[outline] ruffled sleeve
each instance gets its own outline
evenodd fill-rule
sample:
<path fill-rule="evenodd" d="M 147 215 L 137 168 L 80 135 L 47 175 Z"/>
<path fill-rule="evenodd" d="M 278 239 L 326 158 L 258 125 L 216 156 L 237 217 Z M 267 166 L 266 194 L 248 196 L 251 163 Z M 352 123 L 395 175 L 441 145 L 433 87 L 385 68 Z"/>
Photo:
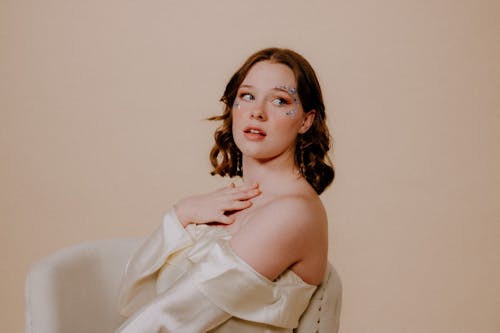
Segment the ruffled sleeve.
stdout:
<path fill-rule="evenodd" d="M 223 228 L 202 226 L 184 229 L 172 211 L 166 215 L 163 223 L 136 253 L 128 264 L 121 294 L 121 313 L 128 316 L 133 314 L 116 332 L 122 333 L 151 332 L 199 333 L 208 331 L 217 332 L 220 327 L 231 322 L 231 317 L 243 321 L 245 325 L 267 325 L 275 327 L 264 330 L 276 332 L 297 327 L 299 318 L 306 308 L 316 287 L 305 283 L 292 270 L 287 270 L 276 281 L 271 281 L 256 271 L 230 248 L 230 234 Z"/>
<path fill-rule="evenodd" d="M 133 256 L 128 263 L 121 283 L 119 305 L 121 314 L 125 316 L 129 316 L 156 296 L 156 276 L 159 270 L 167 260 L 171 259 L 180 252 L 193 244 L 194 240 L 194 235 L 184 228 L 178 219 L 173 209 L 172 209 L 165 215 L 162 223 L 154 232 L 142 245 Z"/>
<path fill-rule="evenodd" d="M 307 307 L 310 299 L 316 287 L 306 283 L 290 270 L 287 271 L 275 281 L 271 281 L 256 271 L 242 259 L 233 252 L 228 239 L 222 239 L 217 241 L 210 251 L 199 255 L 189 256 L 192 263 L 191 276 L 199 291 L 219 308 L 235 317 L 254 322 L 285 328 L 293 328 L 298 326 L 298 321 L 301 315 Z"/>
<path fill-rule="evenodd" d="M 189 275 L 175 281 L 171 288 L 151 300 L 117 329 L 114 333 L 204 333 L 219 326 L 232 317 L 230 314 L 222 310 L 213 304 L 210 299 L 204 296 L 193 284 L 192 278 Z"/>

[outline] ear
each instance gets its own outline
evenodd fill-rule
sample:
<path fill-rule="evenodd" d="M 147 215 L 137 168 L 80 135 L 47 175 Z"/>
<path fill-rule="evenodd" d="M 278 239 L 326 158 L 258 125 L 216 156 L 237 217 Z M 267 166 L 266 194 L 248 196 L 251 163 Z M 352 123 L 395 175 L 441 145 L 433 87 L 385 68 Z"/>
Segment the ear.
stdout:
<path fill-rule="evenodd" d="M 306 133 L 312 125 L 315 117 L 316 111 L 313 109 L 306 113 L 303 119 L 301 127 L 299 129 L 299 133 L 302 134 Z"/>

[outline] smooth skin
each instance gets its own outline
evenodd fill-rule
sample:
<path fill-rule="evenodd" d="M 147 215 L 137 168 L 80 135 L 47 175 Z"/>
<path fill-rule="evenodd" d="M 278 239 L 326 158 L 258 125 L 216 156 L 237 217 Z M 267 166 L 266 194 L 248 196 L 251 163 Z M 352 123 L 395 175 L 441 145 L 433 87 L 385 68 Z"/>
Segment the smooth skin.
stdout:
<path fill-rule="evenodd" d="M 326 268 L 328 247 L 328 231 L 326 213 L 319 197 L 311 186 L 300 174 L 294 162 L 295 141 L 299 133 L 304 133 L 311 127 L 315 114 L 314 110 L 303 111 L 300 101 L 296 106 L 297 112 L 294 116 L 287 115 L 286 111 L 294 101 L 290 93 L 275 88 L 282 86 L 297 87 L 293 71 L 285 65 L 262 60 L 251 68 L 238 91 L 237 102 L 246 103 L 242 108 L 233 107 L 233 139 L 242 153 L 243 184 L 238 186 L 231 185 L 209 193 L 184 198 L 175 205 L 175 211 L 182 225 L 217 222 L 225 224 L 232 235 L 231 246 L 234 252 L 261 274 L 272 281 L 279 277 L 286 269 L 292 269 L 305 283 L 318 286 L 321 282 Z M 266 134 L 264 138 L 256 139 L 244 133 L 249 127 L 262 129 Z"/>

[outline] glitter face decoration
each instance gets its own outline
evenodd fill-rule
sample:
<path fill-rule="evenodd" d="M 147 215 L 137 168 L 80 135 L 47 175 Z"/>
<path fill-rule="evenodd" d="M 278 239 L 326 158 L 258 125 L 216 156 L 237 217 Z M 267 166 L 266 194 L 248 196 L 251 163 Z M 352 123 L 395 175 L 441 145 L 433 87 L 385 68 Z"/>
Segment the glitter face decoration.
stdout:
<path fill-rule="evenodd" d="M 285 85 L 276 86 L 276 87 L 264 97 L 268 110 L 278 112 L 290 117 L 295 117 L 299 104 L 298 94 L 296 88 Z M 251 110 L 256 102 L 256 98 L 254 94 L 254 87 L 250 86 L 242 86 L 239 90 L 236 98 L 233 104 L 233 108 L 237 110 Z M 285 92 L 287 96 L 283 96 L 283 93 L 279 93 L 279 91 Z"/>
<path fill-rule="evenodd" d="M 297 96 L 297 92 L 295 88 L 286 86 L 287 85 L 277 86 L 278 89 L 287 91 L 293 98 L 294 104 L 294 108 L 293 108 L 285 113 L 287 115 L 293 118 L 296 114 L 298 105 L 299 104 Z"/>

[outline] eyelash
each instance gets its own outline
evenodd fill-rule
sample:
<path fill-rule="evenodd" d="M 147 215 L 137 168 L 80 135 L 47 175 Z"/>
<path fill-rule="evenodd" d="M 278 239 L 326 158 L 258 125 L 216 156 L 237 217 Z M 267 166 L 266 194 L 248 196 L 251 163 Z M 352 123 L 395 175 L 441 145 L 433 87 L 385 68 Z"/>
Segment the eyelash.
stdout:
<path fill-rule="evenodd" d="M 287 105 L 290 104 L 286 99 L 282 98 L 278 98 L 280 97 L 276 98 L 272 101 L 272 104 L 279 106 Z M 280 104 L 275 104 L 274 101 L 279 101 Z"/>
<path fill-rule="evenodd" d="M 239 97 L 243 100 L 248 101 L 256 99 L 249 93 L 241 93 Z M 246 96 L 248 96 L 252 98 L 250 99 L 246 98 Z"/>
<path fill-rule="evenodd" d="M 277 97 L 273 99 L 271 103 L 276 106 L 282 106 L 292 104 L 286 98 L 278 97 Z M 244 92 L 239 94 L 239 98 L 243 100 L 244 101 L 251 101 L 255 100 L 255 98 L 252 94 Z M 278 100 L 279 102 L 279 104 L 275 104 L 274 101 L 275 101 Z"/>

